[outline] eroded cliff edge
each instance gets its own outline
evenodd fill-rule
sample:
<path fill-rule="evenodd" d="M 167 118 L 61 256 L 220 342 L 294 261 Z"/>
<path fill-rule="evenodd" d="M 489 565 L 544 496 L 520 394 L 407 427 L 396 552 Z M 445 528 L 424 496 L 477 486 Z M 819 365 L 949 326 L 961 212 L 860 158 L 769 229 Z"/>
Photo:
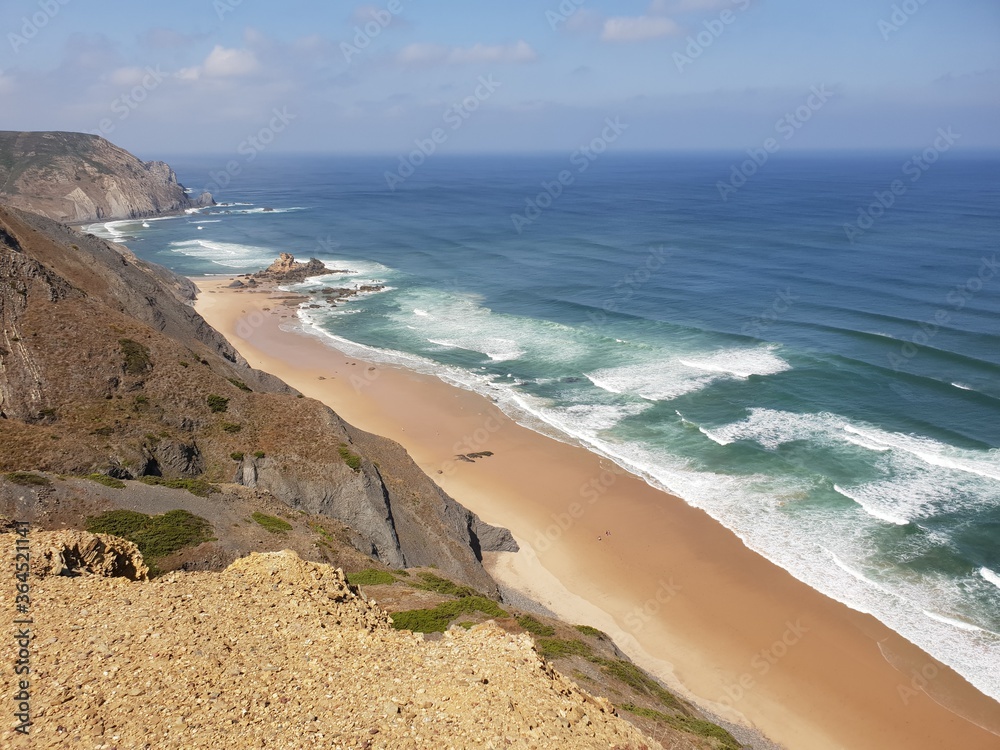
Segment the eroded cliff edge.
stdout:
<path fill-rule="evenodd" d="M 170 166 L 160 161 L 143 162 L 133 155 L 98 136 L 80 133 L 0 131 L 0 202 L 62 222 L 75 223 L 149 217 L 212 204 L 212 197 L 207 192 L 197 197 L 187 193 Z"/>

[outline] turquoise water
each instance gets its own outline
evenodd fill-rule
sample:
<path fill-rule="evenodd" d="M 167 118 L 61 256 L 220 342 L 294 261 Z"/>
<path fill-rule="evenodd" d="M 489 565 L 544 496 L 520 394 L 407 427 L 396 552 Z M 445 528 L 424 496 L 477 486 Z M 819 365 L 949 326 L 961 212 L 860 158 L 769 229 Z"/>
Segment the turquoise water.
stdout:
<path fill-rule="evenodd" d="M 394 159 L 284 158 L 247 165 L 218 199 L 236 203 L 174 219 L 96 225 L 89 230 L 125 242 L 140 256 L 188 274 L 246 272 L 265 266 L 282 250 L 352 270 L 348 284 L 385 283 L 385 292 L 359 296 L 344 306 L 302 310 L 300 325 L 370 359 L 406 365 L 489 395 L 516 419 L 543 432 L 587 446 L 715 516 L 753 548 L 820 591 L 875 616 L 967 677 L 982 690 L 1000 699 L 1000 402 L 1000 192 L 997 160 L 948 155 L 918 180 L 852 242 L 845 230 L 903 171 L 908 154 L 791 156 L 770 163 L 724 202 L 716 186 L 732 172 L 730 156 L 607 156 L 592 165 L 548 205 L 541 185 L 572 166 L 566 157 L 437 158 L 393 191 L 385 183 Z M 183 183 L 200 189 L 227 159 L 172 159 Z M 522 227 L 530 202 L 544 207 Z"/>

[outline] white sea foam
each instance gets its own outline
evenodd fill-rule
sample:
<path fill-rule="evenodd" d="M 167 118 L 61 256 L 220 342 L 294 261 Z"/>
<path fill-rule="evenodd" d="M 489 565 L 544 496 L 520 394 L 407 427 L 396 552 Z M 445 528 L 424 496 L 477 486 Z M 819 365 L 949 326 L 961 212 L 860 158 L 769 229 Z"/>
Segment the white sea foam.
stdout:
<path fill-rule="evenodd" d="M 213 262 L 223 266 L 234 268 L 244 268 L 250 266 L 265 266 L 272 262 L 276 252 L 271 249 L 254 246 L 197 239 L 170 243 L 169 249 L 173 252 Z"/>
<path fill-rule="evenodd" d="M 926 610 L 922 613 L 931 619 L 957 628 L 961 630 L 975 632 L 990 632 L 973 624 L 967 622 Z"/>
<path fill-rule="evenodd" d="M 980 576 L 994 585 L 1000 588 L 1000 574 L 998 574 L 986 567 L 982 567 L 979 571 Z"/>
<path fill-rule="evenodd" d="M 702 389 L 722 378 L 746 378 L 752 375 L 771 375 L 790 369 L 790 365 L 772 353 L 775 347 L 756 347 L 748 349 L 726 349 L 698 356 L 680 357 L 668 357 L 658 360 L 603 369 L 587 374 L 588 379 L 598 387 L 613 393 L 636 395 L 651 401 L 668 401 Z"/>
<path fill-rule="evenodd" d="M 904 526 L 910 523 L 908 519 L 884 510 L 874 504 L 866 497 L 859 493 L 846 490 L 835 484 L 834 490 L 845 497 L 852 500 L 866 512 L 873 517 L 886 522 L 896 525 Z"/>
<path fill-rule="evenodd" d="M 791 369 L 791 365 L 773 353 L 777 347 L 769 346 L 747 349 L 732 349 L 722 350 L 703 357 L 680 359 L 681 364 L 694 369 L 720 373 L 745 379 L 755 375 L 763 376 L 777 374 Z"/>
<path fill-rule="evenodd" d="M 952 382 L 951 385 L 959 389 L 969 391 L 975 390 L 971 387 L 957 382 Z"/>
<path fill-rule="evenodd" d="M 477 337 L 464 337 L 447 340 L 427 339 L 430 343 L 447 348 L 454 348 L 477 352 L 484 354 L 492 361 L 497 362 L 515 360 L 523 356 L 526 352 L 514 341 L 509 339 L 475 336 Z"/>

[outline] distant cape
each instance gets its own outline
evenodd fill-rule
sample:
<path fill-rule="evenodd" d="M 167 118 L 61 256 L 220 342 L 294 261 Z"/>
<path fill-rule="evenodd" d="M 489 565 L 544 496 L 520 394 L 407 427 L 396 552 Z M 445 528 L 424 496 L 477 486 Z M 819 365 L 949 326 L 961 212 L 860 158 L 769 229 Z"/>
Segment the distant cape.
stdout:
<path fill-rule="evenodd" d="M 132 154 L 95 135 L 63 132 L 24 132 L 0 131 L 0 202 L 62 222 L 70 223 L 141 218 L 177 212 L 214 203 L 211 194 L 205 193 L 193 200 L 168 164 L 160 161 L 143 162 Z"/>

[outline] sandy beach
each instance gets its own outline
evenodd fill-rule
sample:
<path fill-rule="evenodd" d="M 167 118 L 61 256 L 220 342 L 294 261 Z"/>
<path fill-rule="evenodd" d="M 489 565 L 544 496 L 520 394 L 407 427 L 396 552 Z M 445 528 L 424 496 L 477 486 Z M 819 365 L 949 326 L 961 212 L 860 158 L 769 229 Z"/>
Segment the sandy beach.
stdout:
<path fill-rule="evenodd" d="M 195 278 L 201 292 L 196 309 L 256 367 L 278 376 L 306 395 L 326 403 L 354 426 L 397 440 L 441 487 L 488 522 L 511 529 L 523 551 L 491 555 L 488 565 L 499 581 L 532 597 L 566 620 L 606 630 L 629 656 L 701 705 L 728 720 L 749 724 L 788 748 L 874 750 L 891 749 L 1000 748 L 1000 704 L 978 692 L 961 677 L 875 620 L 820 594 L 744 546 L 738 538 L 708 516 L 582 448 L 546 437 L 513 422 L 487 399 L 434 378 L 349 357 L 317 337 L 281 329 L 296 324 L 294 309 L 283 306 L 281 292 L 227 289 L 230 278 Z M 493 454 L 463 461 L 455 457 L 486 452 Z"/>

